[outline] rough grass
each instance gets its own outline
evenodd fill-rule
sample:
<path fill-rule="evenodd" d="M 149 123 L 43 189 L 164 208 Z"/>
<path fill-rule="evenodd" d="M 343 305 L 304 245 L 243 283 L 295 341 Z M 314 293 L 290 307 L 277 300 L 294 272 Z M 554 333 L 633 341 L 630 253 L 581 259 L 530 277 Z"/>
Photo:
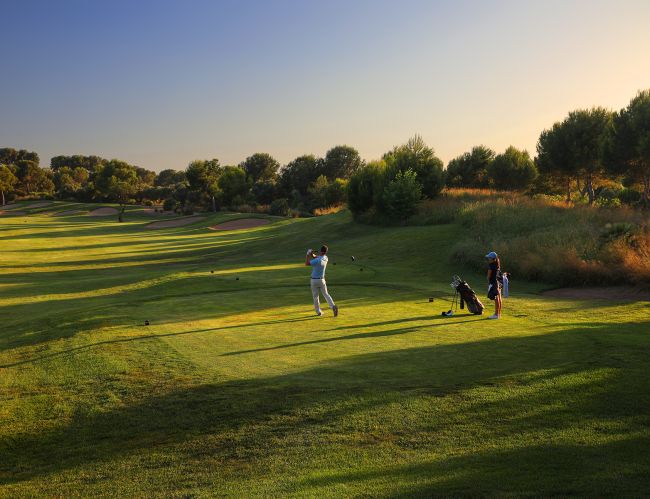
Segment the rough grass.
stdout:
<path fill-rule="evenodd" d="M 418 214 L 411 221 L 411 225 L 456 223 L 466 228 L 465 235 L 453 248 L 451 254 L 452 259 L 478 268 L 482 263 L 477 257 L 489 246 L 502 256 L 504 265 L 520 278 L 543 281 L 556 285 L 579 285 L 628 284 L 650 286 L 650 221 L 646 212 L 623 207 L 610 208 L 567 205 L 544 197 L 532 198 L 519 194 L 477 189 L 452 189 L 444 192 L 440 198 L 423 203 Z"/>
<path fill-rule="evenodd" d="M 82 216 L 52 217 L 45 213 L 0 219 L 3 249 L 0 273 L 0 496 L 297 496 L 301 497 L 486 495 L 513 496 L 643 496 L 650 493 L 650 382 L 647 375 L 650 326 L 648 303 L 582 302 L 539 297 L 540 286 L 517 281 L 501 322 L 460 313 L 443 319 L 439 311 L 449 308 L 449 275 L 460 272 L 480 291 L 485 277 L 449 263 L 453 244 L 467 232 L 461 225 L 379 228 L 353 224 L 347 212 L 312 219 L 283 220 L 245 232 L 218 233 L 203 227 L 234 218 L 226 213 L 210 217 L 202 225 L 147 232 L 150 216 L 128 211 L 125 223 Z M 301 265 L 305 248 L 324 242 L 332 248 L 327 280 L 342 312 L 338 318 L 312 316 L 306 269 Z"/>

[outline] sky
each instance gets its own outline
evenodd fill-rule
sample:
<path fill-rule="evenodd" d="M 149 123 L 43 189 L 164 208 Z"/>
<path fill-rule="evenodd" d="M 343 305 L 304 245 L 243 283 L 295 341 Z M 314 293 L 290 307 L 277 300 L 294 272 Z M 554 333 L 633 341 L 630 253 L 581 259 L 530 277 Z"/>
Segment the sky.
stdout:
<path fill-rule="evenodd" d="M 303 154 L 323 155 L 333 145 L 351 144 L 369 161 L 418 133 L 445 163 L 480 143 L 500 152 L 512 144 L 533 154 L 540 132 L 576 109 L 598 106 L 619 110 L 641 89 L 650 88 L 650 0 L 446 0 L 263 0 L 0 0 L 0 146 L 38 151 L 44 167 L 54 155 L 82 154 L 118 158 L 152 170 L 183 169 L 194 159 L 218 158 L 222 164 L 236 164 L 255 152 L 269 152 L 283 164 Z"/>

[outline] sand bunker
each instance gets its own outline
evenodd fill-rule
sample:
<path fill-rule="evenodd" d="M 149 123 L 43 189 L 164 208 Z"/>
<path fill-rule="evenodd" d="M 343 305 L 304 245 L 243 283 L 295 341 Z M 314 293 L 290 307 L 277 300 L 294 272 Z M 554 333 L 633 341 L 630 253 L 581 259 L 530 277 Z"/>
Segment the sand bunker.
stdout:
<path fill-rule="evenodd" d="M 84 210 L 66 210 L 68 211 L 57 212 L 59 213 L 54 213 L 53 216 L 66 216 L 78 214 L 83 213 L 86 211 Z"/>
<path fill-rule="evenodd" d="M 267 219 L 255 218 L 248 218 L 246 219 L 240 219 L 229 221 L 216 225 L 209 227 L 209 229 L 214 230 L 240 230 L 257 227 L 269 224 L 271 222 Z"/>
<path fill-rule="evenodd" d="M 561 288 L 544 292 L 543 295 L 556 298 L 560 298 L 586 300 L 591 300 L 595 299 L 600 300 L 629 301 L 650 301 L 650 290 L 643 290 L 638 288 L 626 286 L 618 286 L 614 287 L 597 287 L 575 288 Z"/>
<path fill-rule="evenodd" d="M 202 216 L 190 216 L 192 217 L 180 218 L 171 220 L 159 221 L 148 224 L 145 228 L 153 229 L 157 229 L 179 227 L 192 224 L 204 219 L 206 218 Z"/>
<path fill-rule="evenodd" d="M 46 202 L 38 202 L 23 206 L 22 209 L 34 209 L 43 207 L 52 204 L 52 202 L 48 201 L 44 201 Z"/>
<path fill-rule="evenodd" d="M 89 213 L 88 212 L 88 216 L 91 216 L 98 217 L 116 215 L 118 214 L 118 210 L 114 208 L 110 207 L 103 207 L 94 210 Z"/>
<path fill-rule="evenodd" d="M 0 215 L 5 216 L 15 216 L 26 215 L 26 212 L 20 211 L 12 211 L 0 210 Z"/>
<path fill-rule="evenodd" d="M 143 211 L 144 214 L 152 216 L 167 216 L 174 215 L 174 211 L 165 211 L 161 210 L 157 211 L 156 212 L 154 208 L 145 208 Z"/>

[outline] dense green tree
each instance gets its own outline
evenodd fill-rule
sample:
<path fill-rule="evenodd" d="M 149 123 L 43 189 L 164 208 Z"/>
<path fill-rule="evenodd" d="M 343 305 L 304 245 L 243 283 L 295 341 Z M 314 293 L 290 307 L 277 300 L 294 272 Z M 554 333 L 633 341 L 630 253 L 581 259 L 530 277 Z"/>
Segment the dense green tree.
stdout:
<path fill-rule="evenodd" d="M 566 188 L 566 201 L 571 202 L 571 181 L 577 174 L 577 169 L 574 161 L 571 140 L 571 136 L 566 121 L 562 122 L 557 122 L 549 129 L 543 130 L 538 140 L 537 149 L 538 154 L 536 164 L 540 173 L 548 177 L 560 177 L 564 180 Z"/>
<path fill-rule="evenodd" d="M 73 195 L 83 188 L 82 179 L 83 181 L 82 175 L 78 174 L 76 179 L 75 176 L 75 170 L 80 171 L 77 173 L 84 172 L 86 177 L 86 183 L 89 177 L 88 171 L 82 168 L 77 168 L 74 170 L 69 167 L 65 166 L 56 170 L 53 175 L 53 179 L 55 186 L 55 188 L 59 196 L 63 198 Z"/>
<path fill-rule="evenodd" d="M 414 171 L 409 169 L 404 172 L 399 171 L 393 180 L 390 181 L 386 187 L 383 194 L 384 200 L 384 211 L 390 218 L 404 222 L 412 215 L 416 212 L 418 203 L 422 196 L 421 186 Z"/>
<path fill-rule="evenodd" d="M 327 194 L 329 186 L 329 182 L 328 178 L 324 175 L 320 175 L 310 186 L 308 190 L 311 198 L 311 202 L 312 208 L 323 208 L 327 206 Z"/>
<path fill-rule="evenodd" d="M 612 129 L 612 112 L 599 107 L 586 110 L 571 111 L 566 121 L 570 137 L 571 156 L 573 163 L 573 169 L 583 176 L 585 181 L 585 188 L 591 206 L 595 200 L 594 177 L 604 172 L 604 149 Z"/>
<path fill-rule="evenodd" d="M 580 110 L 571 112 L 562 122 L 554 124 L 550 130 L 544 130 L 540 136 L 537 147 L 538 153 L 538 166 L 542 173 L 554 175 L 561 175 L 566 179 L 567 191 L 567 202 L 571 197 L 571 178 L 585 177 L 585 191 L 589 197 L 589 203 L 593 204 L 595 197 L 594 178 L 604 171 L 604 149 L 612 128 L 612 113 L 602 108 L 593 108 L 588 110 Z"/>
<path fill-rule="evenodd" d="M 435 154 L 434 150 L 426 145 L 421 136 L 415 134 L 406 144 L 396 147 L 391 151 L 385 154 L 383 158 L 387 165 L 390 177 L 388 181 L 392 180 L 399 171 L 403 173 L 411 169 L 415 174 L 420 185 L 422 194 L 428 198 L 433 198 L 444 188 L 444 167 L 443 163 Z"/>
<path fill-rule="evenodd" d="M 39 167 L 35 161 L 27 160 L 18 160 L 15 165 L 16 167 L 16 175 L 19 180 L 19 188 L 26 194 L 41 193 L 50 194 L 54 192 L 55 187 L 52 178 L 52 172 Z"/>
<path fill-rule="evenodd" d="M 179 171 L 172 169 L 166 169 L 159 172 L 154 181 L 154 186 L 173 186 L 177 184 L 186 180 L 186 175 L 184 171 Z"/>
<path fill-rule="evenodd" d="M 250 184 L 244 169 L 240 167 L 228 166 L 224 168 L 218 181 L 218 185 L 222 193 L 223 202 L 227 205 L 240 204 L 245 202 L 250 188 Z"/>
<path fill-rule="evenodd" d="M 371 162 L 353 174 L 349 180 L 347 187 L 347 199 L 348 207 L 356 217 L 366 212 L 378 204 L 383 193 L 385 187 L 387 175 L 386 174 L 387 167 L 385 160 L 380 160 Z"/>
<path fill-rule="evenodd" d="M 210 160 L 200 160 L 192 161 L 188 166 L 185 172 L 190 193 L 184 202 L 185 204 L 191 198 L 200 204 L 211 204 L 213 211 L 216 211 L 218 202 L 221 192 L 218 181 L 223 171 L 217 158 Z"/>
<path fill-rule="evenodd" d="M 17 150 L 13 148 L 0 148 L 0 164 L 4 164 L 8 166 L 17 164 L 20 161 L 29 161 L 39 166 L 40 159 L 37 153 L 29 151 L 23 149 Z"/>
<path fill-rule="evenodd" d="M 244 170 L 251 185 L 258 182 L 272 182 L 276 180 L 278 175 L 278 169 L 280 168 L 280 164 L 269 154 L 265 153 L 255 153 L 244 160 L 239 166 Z"/>
<path fill-rule="evenodd" d="M 5 194 L 12 192 L 15 187 L 18 183 L 18 179 L 8 167 L 4 164 L 0 164 L 0 188 L 2 207 L 6 204 Z"/>
<path fill-rule="evenodd" d="M 495 156 L 495 152 L 491 149 L 483 145 L 472 147 L 472 150 L 451 160 L 448 164 L 446 171 L 447 181 L 448 185 L 458 187 L 486 187 L 488 184 L 488 169 Z"/>
<path fill-rule="evenodd" d="M 606 146 L 605 161 L 608 171 L 614 174 L 624 174 L 641 182 L 643 187 L 643 200 L 646 207 L 650 207 L 650 89 L 639 92 L 630 102 L 629 105 L 614 116 L 612 132 Z"/>
<path fill-rule="evenodd" d="M 333 180 L 337 178 L 347 179 L 363 166 L 363 161 L 355 148 L 345 145 L 340 145 L 332 148 L 326 153 L 322 167 L 322 174 L 326 176 L 329 180 Z"/>
<path fill-rule="evenodd" d="M 252 185 L 251 191 L 254 198 L 257 203 L 264 204 L 270 204 L 276 197 L 277 190 L 276 183 L 272 181 L 259 181 Z"/>
<path fill-rule="evenodd" d="M 156 177 L 156 173 L 147 169 L 135 166 L 136 172 L 138 178 L 139 188 L 142 189 L 153 186 Z"/>
<path fill-rule="evenodd" d="M 345 202 L 346 198 L 346 194 L 348 182 L 348 179 L 337 178 L 331 181 L 327 189 L 326 198 L 327 206 L 332 206 L 339 205 Z"/>
<path fill-rule="evenodd" d="M 505 152 L 496 156 L 492 162 L 488 165 L 487 172 L 492 183 L 496 188 L 503 189 L 524 189 L 530 186 L 537 176 L 537 169 L 533 161 L 530 157 L 527 151 L 519 150 L 511 145 Z"/>
<path fill-rule="evenodd" d="M 126 203 L 137 193 L 139 186 L 139 181 L 136 167 L 122 161 L 114 159 L 109 161 L 99 169 L 96 175 L 95 181 L 95 185 L 99 194 L 108 200 L 119 202 L 121 208 L 118 219 L 122 223 Z"/>
<path fill-rule="evenodd" d="M 286 198 L 277 198 L 271 203 L 269 211 L 270 215 L 283 216 L 288 216 L 290 213 L 290 209 L 288 201 Z"/>
<path fill-rule="evenodd" d="M 292 195 L 293 191 L 297 191 L 302 198 L 307 195 L 309 187 L 321 174 L 322 170 L 322 160 L 312 155 L 304 155 L 295 159 L 285 166 L 280 175 L 280 186 L 285 195 Z"/>
<path fill-rule="evenodd" d="M 102 166 L 107 163 L 107 160 L 97 156 L 71 155 L 59 155 L 50 159 L 50 167 L 53 171 L 57 171 L 59 168 L 66 167 L 73 169 L 77 168 L 77 167 L 86 169 L 91 174 L 97 171 Z"/>

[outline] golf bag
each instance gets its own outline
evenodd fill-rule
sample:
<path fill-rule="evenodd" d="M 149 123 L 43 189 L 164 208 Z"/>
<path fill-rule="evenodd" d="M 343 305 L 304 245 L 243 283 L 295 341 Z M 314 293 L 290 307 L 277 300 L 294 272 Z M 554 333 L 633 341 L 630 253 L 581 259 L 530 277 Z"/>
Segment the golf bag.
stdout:
<path fill-rule="evenodd" d="M 467 310 L 471 313 L 477 315 L 482 315 L 484 308 L 484 306 L 466 281 L 463 280 L 457 275 L 453 277 L 451 286 L 460 297 L 460 308 L 463 309 L 465 304 L 467 305 Z"/>

